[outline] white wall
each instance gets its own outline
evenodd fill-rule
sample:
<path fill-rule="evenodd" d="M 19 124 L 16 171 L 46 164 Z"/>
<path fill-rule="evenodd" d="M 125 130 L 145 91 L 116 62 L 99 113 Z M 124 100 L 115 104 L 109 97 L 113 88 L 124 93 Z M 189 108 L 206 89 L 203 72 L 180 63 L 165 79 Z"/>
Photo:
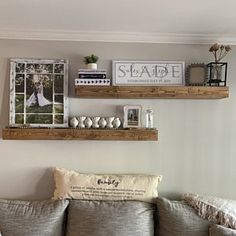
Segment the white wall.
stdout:
<path fill-rule="evenodd" d="M 162 174 L 164 178 L 160 186 L 160 196 L 179 197 L 182 193 L 189 192 L 203 193 L 236 199 L 235 179 L 236 153 L 235 143 L 236 129 L 236 70 L 234 66 L 236 62 L 235 50 L 226 57 L 229 64 L 229 76 L 230 98 L 219 100 L 112 100 L 105 99 L 99 100 L 73 98 L 73 79 L 75 78 L 77 69 L 83 67 L 82 58 L 92 52 L 100 56 L 99 67 L 108 69 L 111 74 L 111 59 L 176 60 L 183 60 L 187 63 L 200 62 L 208 62 L 213 59 L 208 52 L 208 46 L 194 45 L 139 44 L 125 43 L 93 43 L 71 42 L 35 41 L 5 40 L 0 40 L 0 129 L 8 125 L 9 81 L 9 58 L 66 58 L 70 60 L 70 115 L 114 115 L 116 105 L 133 104 L 140 104 L 146 107 L 153 107 L 155 114 L 155 125 L 159 130 L 159 142 L 94 141 L 4 141 L 0 138 L 0 198 L 37 199 L 48 198 L 52 196 L 54 184 L 50 167 L 56 166 L 77 170 L 81 172 L 111 173 L 145 173 Z"/>

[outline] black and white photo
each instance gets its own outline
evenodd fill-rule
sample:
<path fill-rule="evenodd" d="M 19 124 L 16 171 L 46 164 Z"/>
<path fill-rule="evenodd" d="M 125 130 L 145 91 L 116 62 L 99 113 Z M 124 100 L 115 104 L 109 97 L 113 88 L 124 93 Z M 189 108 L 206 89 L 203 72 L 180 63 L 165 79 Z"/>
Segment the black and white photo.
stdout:
<path fill-rule="evenodd" d="M 141 128 L 141 117 L 142 107 L 139 105 L 127 105 L 123 107 L 124 115 L 124 128 Z"/>

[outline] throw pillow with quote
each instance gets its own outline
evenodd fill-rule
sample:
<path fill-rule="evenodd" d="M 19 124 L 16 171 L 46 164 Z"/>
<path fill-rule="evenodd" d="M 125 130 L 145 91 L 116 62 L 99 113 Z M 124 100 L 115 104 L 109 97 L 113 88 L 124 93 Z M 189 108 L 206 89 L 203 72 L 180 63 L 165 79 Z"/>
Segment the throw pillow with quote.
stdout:
<path fill-rule="evenodd" d="M 54 199 L 75 199 L 98 200 L 138 200 L 148 202 L 152 202 L 158 195 L 158 185 L 162 179 L 162 175 L 154 175 L 132 174 L 84 174 L 71 170 L 67 170 L 60 168 L 54 168 L 55 189 L 54 194 Z"/>

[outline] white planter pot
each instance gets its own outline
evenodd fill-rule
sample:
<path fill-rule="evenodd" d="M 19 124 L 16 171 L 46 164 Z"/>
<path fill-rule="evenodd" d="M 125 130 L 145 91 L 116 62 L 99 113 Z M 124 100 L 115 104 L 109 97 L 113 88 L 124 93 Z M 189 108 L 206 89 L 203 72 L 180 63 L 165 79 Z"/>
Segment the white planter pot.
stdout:
<path fill-rule="evenodd" d="M 97 64 L 95 63 L 90 63 L 88 64 L 87 65 L 87 69 L 90 69 L 97 70 Z"/>

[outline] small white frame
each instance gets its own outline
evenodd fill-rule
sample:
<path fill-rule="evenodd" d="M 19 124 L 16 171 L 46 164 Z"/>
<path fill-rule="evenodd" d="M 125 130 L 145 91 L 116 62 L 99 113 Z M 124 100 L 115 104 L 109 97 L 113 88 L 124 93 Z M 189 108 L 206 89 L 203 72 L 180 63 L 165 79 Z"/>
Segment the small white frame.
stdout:
<path fill-rule="evenodd" d="M 123 107 L 124 117 L 124 122 L 123 127 L 126 128 L 141 128 L 142 126 L 141 117 L 142 119 L 142 106 L 140 105 L 127 105 Z"/>

